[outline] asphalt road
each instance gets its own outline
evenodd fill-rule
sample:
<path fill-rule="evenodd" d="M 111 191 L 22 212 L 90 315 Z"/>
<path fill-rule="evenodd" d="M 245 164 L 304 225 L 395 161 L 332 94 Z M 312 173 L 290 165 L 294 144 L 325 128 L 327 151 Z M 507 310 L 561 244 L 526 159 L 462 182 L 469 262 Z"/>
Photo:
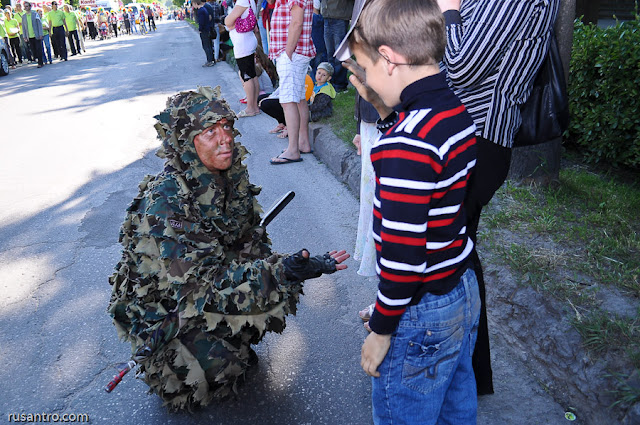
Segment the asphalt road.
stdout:
<path fill-rule="evenodd" d="M 297 316 L 288 318 L 284 334 L 270 334 L 255 348 L 260 358 L 258 367 L 250 372 L 236 399 L 189 413 L 169 413 L 158 397 L 146 394 L 147 387 L 130 373 L 111 395 L 102 390 L 115 373 L 114 365 L 129 359 L 130 347 L 120 342 L 105 310 L 111 293 L 107 279 L 120 256 L 118 232 L 126 208 L 144 175 L 160 171 L 163 162 L 154 155 L 158 146 L 152 117 L 162 109 L 168 96 L 199 85 L 220 85 L 231 106 L 240 111 L 239 99 L 244 96 L 238 76 L 223 62 L 212 68 L 202 68 L 205 58 L 197 33 L 184 22 L 160 21 L 157 33 L 86 43 L 87 53 L 36 70 L 35 65 L 19 68 L 0 80 L 1 142 L 0 169 L 0 406 L 0 423 L 8 422 L 10 414 L 31 413 L 88 414 L 91 423 L 182 424 L 366 424 L 371 423 L 370 382 L 359 367 L 360 345 L 366 333 L 355 313 L 375 297 L 375 283 L 356 275 L 357 263 L 349 259 L 348 270 L 307 282 Z M 287 190 L 294 190 L 298 196 L 268 228 L 276 251 L 294 252 L 304 247 L 317 254 L 330 249 L 354 249 L 359 202 L 314 156 L 306 155 L 302 163 L 272 166 L 267 161 L 286 147 L 286 142 L 266 133 L 276 122 L 264 115 L 240 120 L 236 125 L 252 155 L 247 159 L 252 181 L 264 187 L 259 201 L 266 207 Z M 516 355 L 502 346 L 499 336 L 493 336 L 497 394 L 479 400 L 479 424 L 565 424 L 564 410 L 549 398 Z"/>

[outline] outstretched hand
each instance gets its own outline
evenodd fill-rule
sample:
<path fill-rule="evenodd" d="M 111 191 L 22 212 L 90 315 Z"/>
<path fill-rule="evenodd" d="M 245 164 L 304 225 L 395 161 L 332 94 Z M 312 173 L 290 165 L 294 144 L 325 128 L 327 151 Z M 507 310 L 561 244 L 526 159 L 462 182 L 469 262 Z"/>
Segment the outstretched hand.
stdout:
<path fill-rule="evenodd" d="M 346 265 L 341 263 L 350 258 L 350 254 L 346 253 L 346 250 L 337 251 L 333 250 L 327 253 L 334 259 L 337 264 L 335 265 L 336 270 L 343 270 L 349 267 Z M 302 252 L 302 256 L 306 259 L 308 259 L 310 255 L 309 251 L 303 248 Z"/>
<path fill-rule="evenodd" d="M 348 268 L 348 266 L 344 264 L 340 264 L 343 262 L 349 258 L 350 258 L 350 254 L 346 253 L 346 251 L 344 250 L 338 251 L 334 250 L 329 252 L 329 254 L 336 262 L 336 270 L 343 270 L 347 268 Z"/>
<path fill-rule="evenodd" d="M 311 258 L 308 250 L 304 249 L 296 253 L 283 259 L 283 263 L 285 275 L 289 280 L 300 281 L 321 276 L 323 274 L 330 274 L 340 270 L 346 269 L 348 266 L 342 263 L 351 256 L 343 250 L 339 251 L 334 250 L 323 255 L 318 255 Z"/>

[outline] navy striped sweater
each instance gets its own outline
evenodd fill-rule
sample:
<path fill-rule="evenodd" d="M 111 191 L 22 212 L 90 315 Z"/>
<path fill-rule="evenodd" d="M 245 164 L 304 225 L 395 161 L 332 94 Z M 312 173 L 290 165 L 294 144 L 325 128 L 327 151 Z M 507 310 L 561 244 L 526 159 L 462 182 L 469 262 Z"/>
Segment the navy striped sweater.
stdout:
<path fill-rule="evenodd" d="M 392 334 L 408 305 L 417 303 L 426 292 L 444 294 L 454 288 L 468 265 L 468 258 L 474 244 L 466 234 L 466 218 L 463 202 L 469 178 L 476 161 L 475 126 L 468 112 L 448 86 L 444 74 L 440 73 L 417 81 L 405 88 L 400 96 L 399 121 L 372 146 L 371 156 L 376 178 L 373 227 L 377 253 L 377 270 L 380 278 L 375 310 L 370 321 L 371 330 L 380 334 Z"/>

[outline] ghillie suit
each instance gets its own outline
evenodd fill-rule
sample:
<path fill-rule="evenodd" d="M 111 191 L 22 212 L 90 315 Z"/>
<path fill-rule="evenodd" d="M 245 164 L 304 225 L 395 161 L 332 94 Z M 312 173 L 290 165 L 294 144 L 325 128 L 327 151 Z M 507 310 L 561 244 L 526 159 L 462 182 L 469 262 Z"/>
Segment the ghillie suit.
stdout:
<path fill-rule="evenodd" d="M 267 331 L 283 332 L 286 314 L 294 313 L 303 284 L 293 272 L 285 276 L 284 257 L 271 252 L 270 241 L 263 227 L 259 226 L 260 207 L 255 198 L 261 190 L 249 182 L 248 173 L 242 161 L 248 151 L 235 141 L 232 167 L 218 175 L 209 172 L 198 157 L 193 142 L 195 136 L 222 118 L 235 119 L 234 113 L 220 96 L 219 88 L 199 88 L 197 92 L 182 92 L 168 100 L 166 109 L 157 116 L 156 130 L 163 144 L 157 155 L 167 160 L 164 169 L 158 176 L 147 176 L 140 185 L 140 192 L 129 207 L 119 236 L 123 247 L 122 257 L 110 279 L 112 293 L 108 309 L 120 337 L 131 342 L 133 357 L 139 364 L 138 374 L 170 408 L 178 409 L 207 404 L 214 399 L 221 399 L 235 391 L 238 380 L 257 358 L 250 345 L 258 343 Z"/>

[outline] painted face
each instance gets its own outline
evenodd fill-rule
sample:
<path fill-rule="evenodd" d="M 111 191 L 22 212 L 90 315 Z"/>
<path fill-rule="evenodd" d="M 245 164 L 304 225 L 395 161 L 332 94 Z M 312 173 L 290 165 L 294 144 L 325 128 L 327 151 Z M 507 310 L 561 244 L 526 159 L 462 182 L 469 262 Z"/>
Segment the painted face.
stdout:
<path fill-rule="evenodd" d="M 194 145 L 199 158 L 208 170 L 215 174 L 219 173 L 230 168 L 233 160 L 233 151 L 234 131 L 233 122 L 224 118 L 206 129 L 194 138 Z"/>
<path fill-rule="evenodd" d="M 374 90 L 388 107 L 393 107 L 400 102 L 399 93 L 395 88 L 392 79 L 393 75 L 389 75 L 387 63 L 382 57 L 374 63 L 364 51 L 356 46 L 353 50 L 358 65 L 363 68 L 366 74 L 366 84 Z"/>
<path fill-rule="evenodd" d="M 321 85 L 325 83 L 330 80 L 331 77 L 327 71 L 323 69 L 318 69 L 316 73 L 316 79 L 317 85 Z"/>

